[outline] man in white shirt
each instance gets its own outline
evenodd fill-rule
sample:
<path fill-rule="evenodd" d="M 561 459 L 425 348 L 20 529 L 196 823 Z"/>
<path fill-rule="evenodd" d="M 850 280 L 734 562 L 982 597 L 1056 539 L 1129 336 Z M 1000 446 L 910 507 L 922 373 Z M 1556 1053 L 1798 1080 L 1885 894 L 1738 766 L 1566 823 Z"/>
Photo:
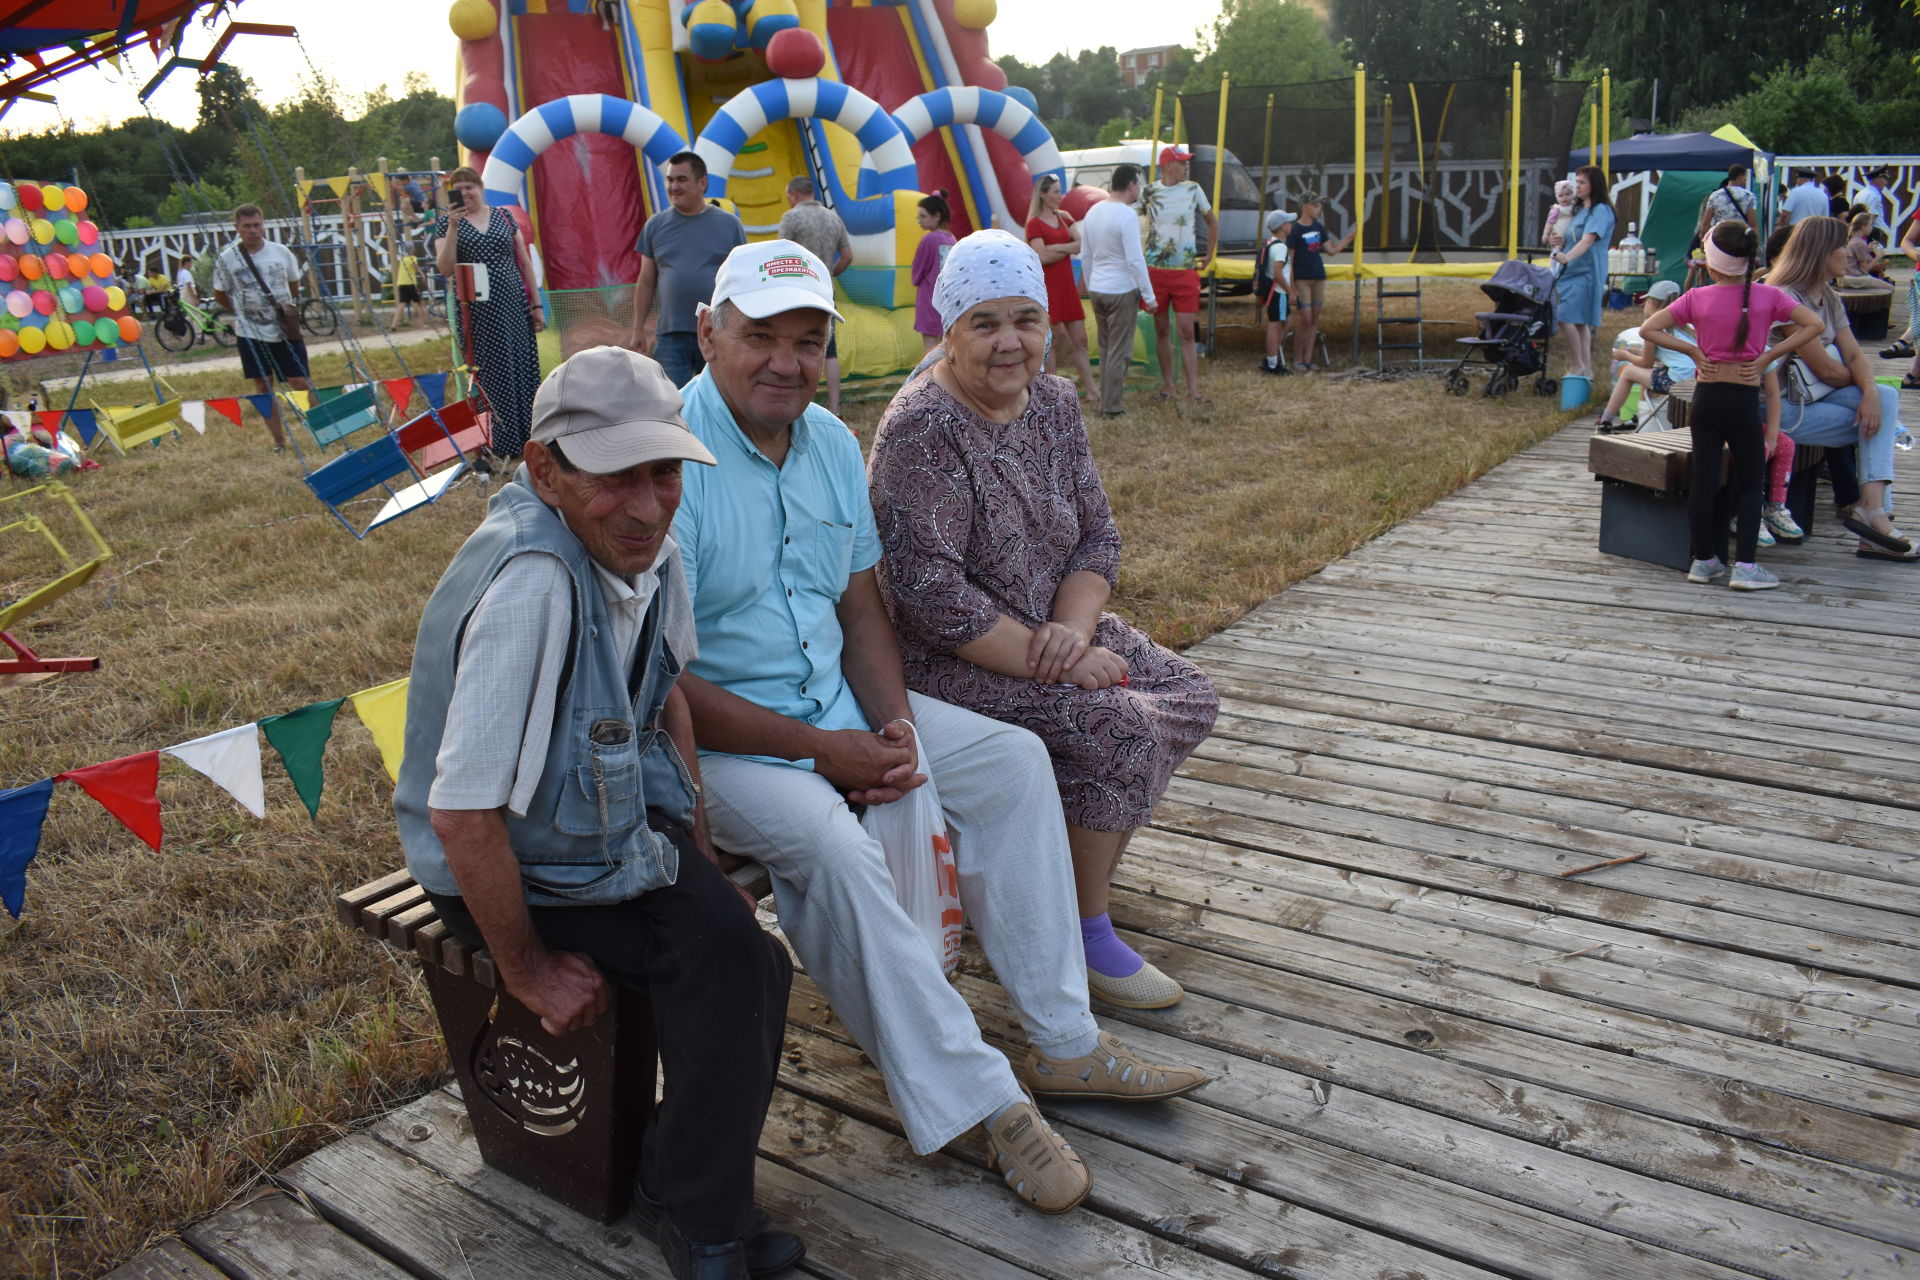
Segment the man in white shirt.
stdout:
<path fill-rule="evenodd" d="M 1207 403 L 1198 388 L 1198 362 L 1195 332 L 1201 295 L 1200 275 L 1206 271 L 1217 250 L 1218 224 L 1205 191 L 1188 177 L 1191 153 L 1178 145 L 1164 147 L 1159 156 L 1160 180 L 1147 186 L 1143 193 L 1146 228 L 1144 251 L 1158 303 L 1154 309 L 1157 353 L 1161 365 L 1162 389 L 1157 398 L 1174 400 L 1174 362 L 1170 331 L 1177 328 L 1188 401 L 1197 404 Z M 1200 227 L 1206 227 L 1205 247 L 1201 248 Z"/>
<path fill-rule="evenodd" d="M 1801 169 L 1796 172 L 1796 184 L 1783 199 L 1781 210 L 1783 221 L 1790 225 L 1809 217 L 1828 215 L 1830 201 L 1811 170 Z"/>
<path fill-rule="evenodd" d="M 280 321 L 281 309 L 295 307 L 300 281 L 300 265 L 289 248 L 266 239 L 263 213 L 257 205 L 245 204 L 235 210 L 235 228 L 239 238 L 216 257 L 212 278 L 215 302 L 221 309 L 230 313 L 240 352 L 243 376 L 252 379 L 257 393 L 267 395 L 277 377 L 296 390 L 311 390 L 307 352 L 303 340 L 288 340 Z M 266 422 L 277 453 L 284 450 L 286 442 L 278 399 L 270 397 Z"/>
<path fill-rule="evenodd" d="M 1103 416 L 1114 417 L 1124 413 L 1124 382 L 1134 339 L 1136 310 L 1143 304 L 1151 311 L 1157 303 L 1143 251 L 1139 218 L 1132 207 L 1140 197 L 1141 175 L 1135 166 L 1123 163 L 1114 169 L 1107 198 L 1088 209 L 1081 223 L 1082 261 L 1100 343 L 1100 403 Z"/>
<path fill-rule="evenodd" d="M 1887 168 L 1878 168 L 1868 173 L 1866 185 L 1854 193 L 1853 202 L 1863 206 L 1873 216 L 1875 239 L 1884 246 L 1890 243 L 1892 235 L 1892 208 L 1891 193 L 1886 189 L 1891 175 Z"/>

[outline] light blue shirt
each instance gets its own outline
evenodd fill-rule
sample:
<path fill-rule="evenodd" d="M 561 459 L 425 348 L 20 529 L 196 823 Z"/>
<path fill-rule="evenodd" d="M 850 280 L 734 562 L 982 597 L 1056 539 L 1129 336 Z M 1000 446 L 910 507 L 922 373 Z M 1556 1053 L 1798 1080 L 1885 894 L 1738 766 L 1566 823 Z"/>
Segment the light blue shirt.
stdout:
<path fill-rule="evenodd" d="M 777 467 L 741 431 L 707 371 L 683 387 L 684 418 L 719 464 L 684 468 L 682 500 L 673 526 L 693 604 L 700 655 L 689 667 L 694 674 L 774 712 L 830 731 L 871 727 L 841 672 L 843 635 L 835 608 L 852 574 L 873 568 L 881 557 L 859 443 L 837 416 L 814 404 L 792 425 L 792 443 L 782 466 Z"/>
<path fill-rule="evenodd" d="M 1830 201 L 1826 191 L 1818 182 L 1799 183 L 1791 188 L 1782 201 L 1782 209 L 1789 224 L 1798 222 L 1807 217 L 1828 215 L 1830 207 Z"/>

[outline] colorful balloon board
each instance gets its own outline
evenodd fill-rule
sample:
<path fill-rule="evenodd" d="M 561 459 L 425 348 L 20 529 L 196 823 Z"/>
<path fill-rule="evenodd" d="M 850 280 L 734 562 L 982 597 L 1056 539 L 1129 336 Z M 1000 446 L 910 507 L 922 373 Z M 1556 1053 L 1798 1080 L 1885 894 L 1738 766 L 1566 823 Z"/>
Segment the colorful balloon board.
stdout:
<path fill-rule="evenodd" d="M 0 282 L 0 362 L 72 350 L 89 350 L 139 340 L 140 322 L 126 313 L 128 299 L 109 254 L 78 251 L 99 243 L 98 225 L 80 216 L 90 204 L 84 189 L 64 184 L 0 183 Z"/>

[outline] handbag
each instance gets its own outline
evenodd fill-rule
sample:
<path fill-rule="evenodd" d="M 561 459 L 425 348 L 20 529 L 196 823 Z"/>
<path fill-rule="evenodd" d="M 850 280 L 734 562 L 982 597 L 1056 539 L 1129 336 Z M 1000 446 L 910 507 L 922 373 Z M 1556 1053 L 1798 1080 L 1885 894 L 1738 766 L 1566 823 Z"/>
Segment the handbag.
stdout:
<path fill-rule="evenodd" d="M 1802 357 L 1793 356 L 1786 361 L 1783 370 L 1783 393 L 1787 402 L 1799 405 L 1814 403 L 1824 398 L 1838 388 L 1821 380 Z M 1829 344 L 1826 349 L 1834 359 L 1839 360 L 1837 348 Z"/>
<path fill-rule="evenodd" d="M 893 803 L 869 805 L 861 819 L 862 826 L 882 847 L 898 902 L 926 940 L 944 974 L 951 975 L 959 962 L 964 923 L 956 866 L 944 816 L 931 773 L 916 758 L 916 771 L 927 773 L 927 781 Z M 918 752 L 917 728 L 910 729 Z"/>
<path fill-rule="evenodd" d="M 237 245 L 247 266 L 263 293 L 274 306 L 284 341 L 297 344 L 301 341 L 299 311 L 293 304 L 279 302 L 273 298 L 273 293 L 243 243 Z"/>

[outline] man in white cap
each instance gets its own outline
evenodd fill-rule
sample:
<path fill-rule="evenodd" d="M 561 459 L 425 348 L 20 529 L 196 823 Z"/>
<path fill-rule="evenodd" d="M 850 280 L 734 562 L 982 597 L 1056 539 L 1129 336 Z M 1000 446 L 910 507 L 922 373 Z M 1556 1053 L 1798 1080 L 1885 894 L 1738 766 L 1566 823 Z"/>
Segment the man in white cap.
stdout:
<path fill-rule="evenodd" d="M 696 652 L 686 580 L 670 528 L 681 497 L 683 462 L 715 463 L 681 421 L 681 398 L 656 361 L 618 347 L 598 347 L 575 355 L 546 377 L 536 396 L 524 465 L 491 501 L 486 518 L 454 557 L 423 611 L 409 685 L 405 752 L 393 803 L 409 869 L 454 935 L 491 952 L 504 987 L 558 1036 L 588 1027 L 608 1007 L 608 982 L 646 992 L 654 1010 L 666 1092 L 640 1152 L 633 1214 L 654 1235 L 678 1280 L 739 1280 L 792 1266 L 805 1248 L 752 1206 L 756 1147 L 778 1068 L 791 963 L 715 864 L 704 830 L 690 716 L 675 677 Z"/>
<path fill-rule="evenodd" d="M 842 1021 L 878 1066 L 914 1150 L 925 1154 L 984 1124 L 995 1165 L 1021 1200 L 1049 1213 L 1077 1206 L 1092 1185 L 1087 1169 L 1040 1115 L 1029 1095 L 1131 1099 L 1169 1098 L 1204 1083 L 1201 1073 L 1147 1063 L 1092 1020 L 1064 821 L 1046 749 L 1030 732 L 907 691 L 900 654 L 874 575 L 879 549 L 859 445 L 840 420 L 813 402 L 836 313 L 827 264 L 794 242 L 776 240 L 735 249 L 722 267 L 698 333 L 708 368 L 685 387 L 687 422 L 718 462 L 688 479 L 675 528 L 693 597 L 701 653 L 682 680 L 693 716 L 716 845 L 763 862 L 772 874 L 782 929 Z M 954 842 L 961 902 L 1032 1043 L 1019 1072 L 981 1037 L 970 1008 L 949 983 L 925 937 L 898 904 L 881 849 L 848 806 L 892 804 L 927 779 L 933 774 Z"/>

